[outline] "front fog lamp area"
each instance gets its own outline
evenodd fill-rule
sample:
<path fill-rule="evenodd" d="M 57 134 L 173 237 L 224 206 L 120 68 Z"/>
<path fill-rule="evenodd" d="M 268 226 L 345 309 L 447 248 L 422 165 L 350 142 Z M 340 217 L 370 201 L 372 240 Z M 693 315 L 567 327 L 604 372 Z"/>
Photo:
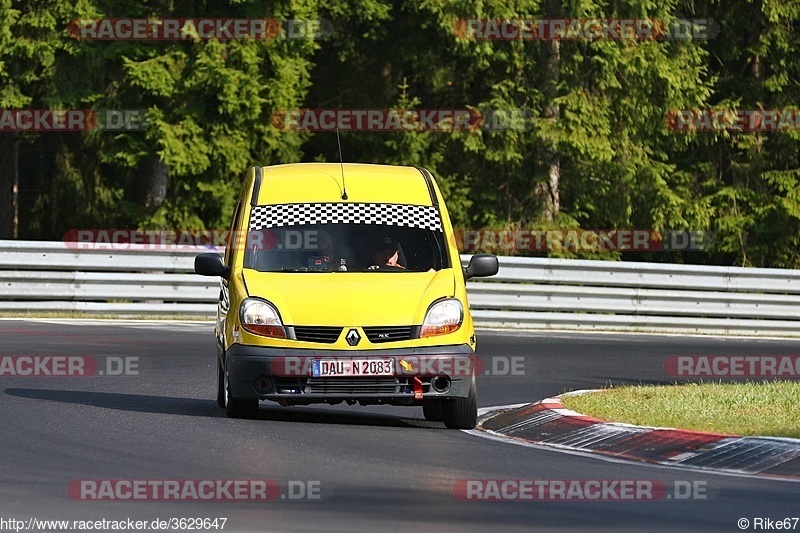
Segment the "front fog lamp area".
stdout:
<path fill-rule="evenodd" d="M 461 302 L 457 300 L 444 300 L 435 304 L 428 310 L 420 331 L 421 338 L 447 334 L 455 331 L 459 329 L 463 320 L 463 308 Z"/>
<path fill-rule="evenodd" d="M 247 331 L 251 333 L 263 336 L 279 338 L 285 338 L 286 336 L 283 325 L 276 309 L 269 303 L 263 300 L 248 298 L 241 303 L 240 310 L 240 318 L 242 327 Z"/>

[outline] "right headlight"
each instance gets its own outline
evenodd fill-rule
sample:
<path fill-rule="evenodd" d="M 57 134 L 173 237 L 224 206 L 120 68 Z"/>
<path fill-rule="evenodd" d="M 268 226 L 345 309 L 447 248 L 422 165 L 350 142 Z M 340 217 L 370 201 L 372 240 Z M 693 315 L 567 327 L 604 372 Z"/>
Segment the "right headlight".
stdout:
<path fill-rule="evenodd" d="M 435 303 L 428 309 L 420 331 L 420 337 L 423 338 L 451 333 L 459 329 L 462 323 L 464 314 L 463 307 L 460 301 L 455 299 L 447 299 Z"/>
<path fill-rule="evenodd" d="M 280 317 L 276 308 L 270 303 L 265 300 L 253 298 L 246 298 L 240 306 L 240 321 L 243 329 L 251 333 L 268 337 L 285 338 L 286 334 Z"/>

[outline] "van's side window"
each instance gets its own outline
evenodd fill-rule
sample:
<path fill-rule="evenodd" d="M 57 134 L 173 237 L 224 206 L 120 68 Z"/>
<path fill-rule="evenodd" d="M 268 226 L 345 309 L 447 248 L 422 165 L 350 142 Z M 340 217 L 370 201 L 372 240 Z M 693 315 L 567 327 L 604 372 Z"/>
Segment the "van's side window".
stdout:
<path fill-rule="evenodd" d="M 242 203 L 240 199 L 235 208 L 229 233 L 227 237 L 224 261 L 225 265 L 231 266 L 232 254 L 235 245 L 237 245 L 240 238 L 237 234 L 237 228 L 239 228 L 239 221 L 242 209 Z"/>

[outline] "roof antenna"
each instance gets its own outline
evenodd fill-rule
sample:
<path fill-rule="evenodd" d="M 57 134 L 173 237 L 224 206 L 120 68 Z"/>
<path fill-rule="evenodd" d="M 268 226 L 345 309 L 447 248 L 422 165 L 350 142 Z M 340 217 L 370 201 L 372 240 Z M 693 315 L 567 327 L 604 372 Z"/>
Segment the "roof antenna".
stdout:
<path fill-rule="evenodd" d="M 339 152 L 340 160 L 340 164 L 342 179 L 342 193 L 341 200 L 348 200 L 348 196 L 346 192 L 345 179 L 344 174 L 343 159 L 340 138 L 339 134 L 339 130 L 337 127 L 336 131 L 337 137 L 337 141 Z"/>

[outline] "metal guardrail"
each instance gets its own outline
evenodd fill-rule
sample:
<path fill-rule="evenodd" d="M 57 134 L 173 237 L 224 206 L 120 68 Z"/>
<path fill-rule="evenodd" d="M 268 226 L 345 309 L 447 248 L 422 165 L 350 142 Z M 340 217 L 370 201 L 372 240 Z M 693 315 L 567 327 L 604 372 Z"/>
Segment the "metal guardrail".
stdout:
<path fill-rule="evenodd" d="M 477 325 L 533 329 L 562 329 L 648 331 L 800 336 L 800 271 L 792 270 L 510 257 L 500 257 L 500 273 L 495 277 L 467 282 L 471 309 Z M 121 315 L 213 315 L 219 291 L 218 281 L 193 274 L 193 257 L 205 249 L 155 250 L 142 246 L 125 245 L 119 249 L 78 249 L 61 242 L 0 241 L 0 312 L 67 311 Z"/>
<path fill-rule="evenodd" d="M 159 250 L 139 245 L 126 245 L 117 247 L 79 248 L 76 243 L 25 241 L 0 241 L 0 311 L 67 311 L 121 315 L 193 315 L 213 317 L 219 293 L 219 282 L 193 273 L 193 259 L 197 254 L 208 250 L 195 248 L 180 250 Z"/>

